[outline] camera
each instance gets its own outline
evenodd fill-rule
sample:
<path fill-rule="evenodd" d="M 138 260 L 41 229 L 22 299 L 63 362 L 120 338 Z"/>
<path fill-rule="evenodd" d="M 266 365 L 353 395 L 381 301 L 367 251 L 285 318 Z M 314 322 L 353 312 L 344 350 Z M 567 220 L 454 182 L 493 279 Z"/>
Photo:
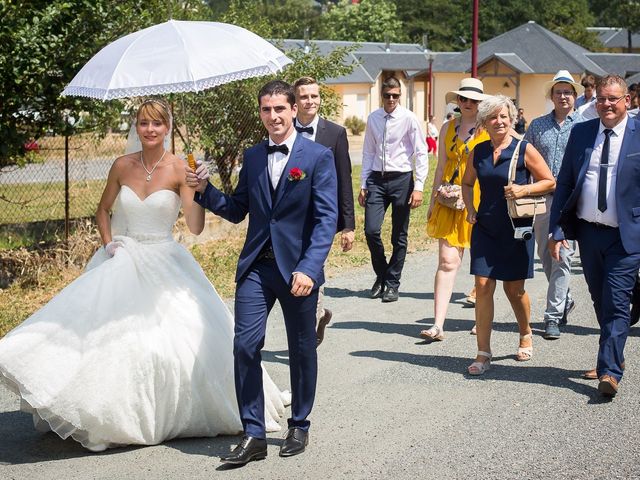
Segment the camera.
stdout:
<path fill-rule="evenodd" d="M 524 227 L 518 227 L 514 229 L 514 238 L 518 240 L 521 240 L 526 241 L 531 239 L 533 235 L 533 227 L 531 226 L 526 226 Z"/>

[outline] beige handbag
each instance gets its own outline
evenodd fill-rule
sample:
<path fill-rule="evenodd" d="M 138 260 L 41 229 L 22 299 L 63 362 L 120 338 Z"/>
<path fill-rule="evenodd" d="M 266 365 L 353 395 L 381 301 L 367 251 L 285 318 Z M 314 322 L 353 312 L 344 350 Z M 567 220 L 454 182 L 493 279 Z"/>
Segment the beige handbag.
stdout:
<path fill-rule="evenodd" d="M 508 214 L 512 219 L 519 218 L 533 218 L 537 215 L 546 213 L 546 200 L 544 196 L 528 196 L 517 199 L 507 199 Z M 517 144 L 510 163 L 508 185 L 512 185 L 515 179 L 517 162 L 518 160 L 521 142 L 520 140 Z"/>
<path fill-rule="evenodd" d="M 464 202 L 462 198 L 461 186 L 453 183 L 458 176 L 461 159 L 458 155 L 458 163 L 449 182 L 442 182 L 436 191 L 436 202 L 448 208 L 459 211 L 464 210 L 465 206 Z"/>

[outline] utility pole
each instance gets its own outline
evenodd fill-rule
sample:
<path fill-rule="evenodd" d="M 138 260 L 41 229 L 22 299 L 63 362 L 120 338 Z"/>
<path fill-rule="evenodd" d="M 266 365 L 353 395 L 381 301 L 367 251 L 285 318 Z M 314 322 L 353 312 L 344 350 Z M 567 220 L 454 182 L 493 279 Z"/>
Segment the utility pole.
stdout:
<path fill-rule="evenodd" d="M 477 78 L 478 74 L 477 69 L 478 42 L 479 18 L 479 0 L 473 0 L 473 9 L 472 32 L 472 53 L 471 77 Z"/>

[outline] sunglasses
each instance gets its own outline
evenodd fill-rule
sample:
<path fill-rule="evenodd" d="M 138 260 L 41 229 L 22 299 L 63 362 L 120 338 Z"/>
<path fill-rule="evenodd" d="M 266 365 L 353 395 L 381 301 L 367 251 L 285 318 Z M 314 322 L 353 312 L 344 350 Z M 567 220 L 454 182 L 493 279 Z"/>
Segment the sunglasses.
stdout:
<path fill-rule="evenodd" d="M 464 103 L 468 101 L 474 103 L 479 103 L 479 100 L 476 100 L 460 96 L 458 96 L 458 101 L 462 103 Z"/>
<path fill-rule="evenodd" d="M 400 94 L 384 93 L 383 92 L 382 97 L 387 100 L 390 99 L 398 99 L 400 98 Z"/>

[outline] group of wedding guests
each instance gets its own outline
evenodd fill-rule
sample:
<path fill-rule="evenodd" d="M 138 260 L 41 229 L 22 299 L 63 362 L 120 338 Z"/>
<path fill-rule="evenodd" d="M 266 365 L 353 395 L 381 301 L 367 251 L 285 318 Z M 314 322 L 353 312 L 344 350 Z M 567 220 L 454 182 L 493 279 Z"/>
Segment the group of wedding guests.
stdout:
<path fill-rule="evenodd" d="M 640 140 L 639 123 L 626 112 L 631 105 L 624 79 L 614 75 L 605 76 L 596 83 L 592 103 L 598 116 L 587 122 L 575 108 L 575 101 L 594 79 L 588 78 L 580 84 L 565 70 L 561 70 L 544 87 L 543 95 L 553 103 L 553 111 L 533 120 L 523 139 L 514 129 L 519 114 L 511 99 L 501 95 L 485 95 L 481 80 L 464 78 L 457 90 L 448 92 L 446 102 L 456 102 L 461 115 L 443 125 L 440 135 L 439 153 L 428 214 L 428 234 L 439 239 L 439 261 L 434 283 L 434 325 L 420 333 L 421 337 L 435 341 L 443 340 L 446 312 L 465 247 L 471 250 L 471 272 L 475 277 L 476 300 L 475 311 L 478 351 L 475 361 L 467 368 L 470 375 L 482 375 L 490 368 L 491 358 L 490 338 L 494 309 L 493 297 L 497 280 L 501 280 L 517 321 L 520 337 L 515 360 L 526 361 L 533 357 L 533 339 L 530 324 L 530 300 L 524 287 L 526 278 L 533 278 L 534 233 L 544 272 L 549 282 L 544 316 L 546 340 L 560 338 L 560 328 L 575 305 L 569 290 L 572 257 L 576 239 L 580 245 L 583 268 L 601 331 L 596 369 L 585 372 L 584 377 L 599 380 L 598 390 L 606 397 L 616 396 L 624 368 L 624 347 L 630 326 L 637 322 L 640 315 L 640 286 L 637 279 L 640 262 L 640 224 L 637 213 L 640 203 L 637 191 Z M 506 201 L 544 196 L 545 210 L 531 219 L 511 218 Z"/>
<path fill-rule="evenodd" d="M 0 340 L 0 379 L 18 394 L 39 428 L 52 430 L 63 438 L 72 437 L 93 452 L 124 444 L 154 444 L 177 437 L 243 433 L 242 441 L 221 461 L 237 466 L 267 457 L 266 431 L 279 430 L 278 420 L 289 403 L 292 411 L 279 455 L 286 458 L 306 451 L 317 378 L 317 348 L 333 315 L 322 303 L 323 267 L 337 232 L 344 252 L 352 248 L 356 225 L 346 129 L 319 116 L 321 104 L 320 87 L 314 79 L 304 76 L 293 85 L 277 80 L 266 83 L 257 94 L 258 113 L 269 138 L 246 150 L 235 192 L 225 195 L 211 184 L 205 164 L 191 166 L 167 151 L 166 140 L 172 129 L 172 117 L 166 102 L 152 98 L 139 105 L 134 133 L 138 147 L 114 161 L 96 216 L 103 247 L 94 255 L 84 273 L 35 314 Z M 471 272 L 475 277 L 477 355 L 468 368 L 469 375 L 482 375 L 490 368 L 495 287 L 500 280 L 517 319 L 520 337 L 515 358 L 525 362 L 533 357 L 533 341 L 525 280 L 533 276 L 534 230 L 543 230 L 537 240 L 551 287 L 556 263 L 570 264 L 571 240 L 579 241 L 584 269 L 601 332 L 596 374 L 602 394 L 615 396 L 624 368 L 624 345 L 629 327 L 629 303 L 640 263 L 640 167 L 640 125 L 627 115 L 626 85 L 620 77 L 606 76 L 596 86 L 597 121 L 579 123 L 572 106 L 580 87 L 567 72 L 560 72 L 544 89 L 555 105 L 551 127 L 563 132 L 562 158 L 545 156 L 546 128 L 534 119 L 523 141 L 513 128 L 518 112 L 509 97 L 486 94 L 481 80 L 467 77 L 445 99 L 458 105 L 460 115 L 446 122 L 438 134 L 438 161 L 428 208 L 427 234 L 438 239 L 438 267 L 434 282 L 434 325 L 419 335 L 430 340 L 443 340 L 447 310 L 465 249 L 471 249 Z M 361 188 L 356 200 L 365 210 L 364 230 L 376 279 L 369 295 L 386 303 L 398 301 L 411 211 L 423 204 L 429 149 L 418 118 L 401 104 L 401 83 L 393 76 L 382 81 L 382 106 L 369 116 L 364 140 Z M 182 207 L 189 230 L 201 233 L 206 209 L 234 223 L 249 219 L 246 240 L 238 260 L 233 317 L 189 252 L 174 241 L 170 232 Z M 276 300 L 281 304 L 288 341 L 291 393 L 279 391 L 260 362 L 267 320 Z M 507 201 L 547 195 L 548 227 L 508 215 Z M 549 296 L 544 321 L 559 323 L 558 312 L 567 312 L 568 288 Z M 386 253 L 380 231 L 390 206 L 392 255 Z"/>

